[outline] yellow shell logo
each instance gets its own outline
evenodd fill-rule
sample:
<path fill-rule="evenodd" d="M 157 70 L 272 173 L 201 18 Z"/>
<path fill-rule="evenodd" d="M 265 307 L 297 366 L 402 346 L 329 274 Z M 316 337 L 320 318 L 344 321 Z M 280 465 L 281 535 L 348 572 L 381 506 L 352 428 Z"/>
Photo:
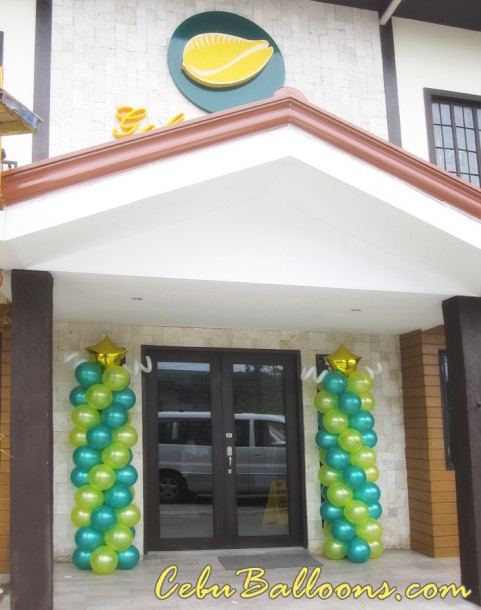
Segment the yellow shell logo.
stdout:
<path fill-rule="evenodd" d="M 266 40 L 249 40 L 232 35 L 220 33 L 202 33 L 190 39 L 183 50 L 182 67 L 191 79 L 204 86 L 216 88 L 230 87 L 247 82 L 256 76 L 268 63 L 274 50 Z"/>

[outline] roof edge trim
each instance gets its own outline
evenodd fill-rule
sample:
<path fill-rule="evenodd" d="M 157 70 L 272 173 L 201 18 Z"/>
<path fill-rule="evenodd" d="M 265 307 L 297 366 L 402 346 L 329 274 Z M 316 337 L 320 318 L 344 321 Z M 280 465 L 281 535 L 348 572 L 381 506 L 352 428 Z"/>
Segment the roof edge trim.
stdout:
<path fill-rule="evenodd" d="M 284 87 L 269 99 L 197 118 L 181 123 L 63 155 L 4 172 L 2 183 L 3 202 L 6 207 L 59 190 L 147 164 L 243 137 L 291 125 L 363 161 L 376 167 L 471 216 L 481 219 L 481 190 L 467 182 L 350 123 L 306 101 L 300 92 Z"/>

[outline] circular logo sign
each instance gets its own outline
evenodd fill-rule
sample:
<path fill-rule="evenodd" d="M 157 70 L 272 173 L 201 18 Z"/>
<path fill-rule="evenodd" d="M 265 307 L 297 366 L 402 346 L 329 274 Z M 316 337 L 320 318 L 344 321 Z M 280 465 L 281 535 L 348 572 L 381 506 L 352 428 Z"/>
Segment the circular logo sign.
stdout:
<path fill-rule="evenodd" d="M 221 110 L 271 97 L 284 84 L 285 70 L 281 53 L 273 39 L 262 29 L 254 23 L 247 19 L 232 13 L 214 11 L 197 14 L 185 20 L 175 31 L 170 42 L 167 56 L 170 73 L 175 83 L 184 96 L 199 107 L 209 112 Z"/>

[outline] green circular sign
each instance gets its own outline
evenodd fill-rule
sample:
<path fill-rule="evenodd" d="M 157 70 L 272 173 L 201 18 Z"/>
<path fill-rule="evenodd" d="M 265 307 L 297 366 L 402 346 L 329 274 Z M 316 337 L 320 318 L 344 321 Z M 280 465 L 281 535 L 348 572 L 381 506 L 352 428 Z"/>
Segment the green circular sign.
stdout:
<path fill-rule="evenodd" d="M 217 11 L 212 11 L 195 15 L 182 22 L 175 31 L 169 45 L 167 57 L 170 73 L 177 87 L 187 99 L 208 112 L 214 112 L 272 97 L 284 84 L 285 70 L 283 59 L 279 49 L 274 41 L 264 30 L 248 19 L 232 13 Z"/>

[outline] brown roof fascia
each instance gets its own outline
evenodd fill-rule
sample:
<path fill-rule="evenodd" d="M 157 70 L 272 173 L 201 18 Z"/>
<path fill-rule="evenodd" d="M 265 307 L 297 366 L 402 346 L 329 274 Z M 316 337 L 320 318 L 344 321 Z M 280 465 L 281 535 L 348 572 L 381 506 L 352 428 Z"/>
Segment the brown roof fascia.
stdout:
<path fill-rule="evenodd" d="M 56 157 L 4 172 L 2 183 L 2 193 L 5 207 L 65 188 L 171 157 L 243 137 L 290 125 L 306 132 L 382 170 L 432 196 L 457 208 L 462 212 L 481 219 L 481 190 L 467 182 L 350 123 L 311 104 L 296 90 L 283 88 L 272 98 L 201 117 L 181 123 Z"/>

